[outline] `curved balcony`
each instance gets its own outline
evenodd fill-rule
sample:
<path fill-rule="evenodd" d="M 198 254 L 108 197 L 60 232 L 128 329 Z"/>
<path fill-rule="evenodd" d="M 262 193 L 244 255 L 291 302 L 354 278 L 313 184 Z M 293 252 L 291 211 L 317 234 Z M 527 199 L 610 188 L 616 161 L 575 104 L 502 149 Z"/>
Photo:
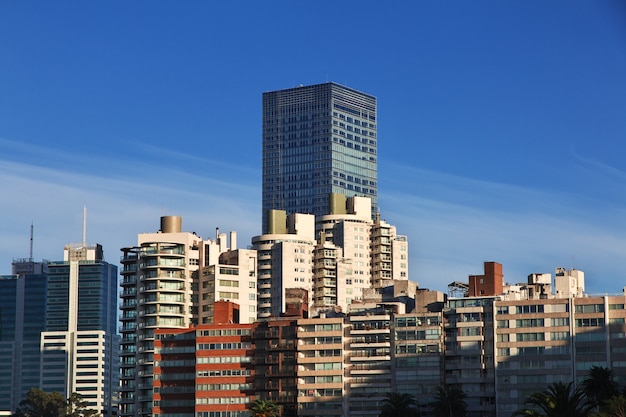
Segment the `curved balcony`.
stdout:
<path fill-rule="evenodd" d="M 181 294 L 175 294 L 153 293 L 149 293 L 146 297 L 140 298 L 139 303 L 140 305 L 161 304 L 166 304 L 185 305 L 185 297 Z"/>
<path fill-rule="evenodd" d="M 155 257 L 157 258 L 144 259 L 140 265 L 140 268 L 145 269 L 165 268 L 172 269 L 185 269 L 186 265 L 184 258 L 171 258 Z"/>

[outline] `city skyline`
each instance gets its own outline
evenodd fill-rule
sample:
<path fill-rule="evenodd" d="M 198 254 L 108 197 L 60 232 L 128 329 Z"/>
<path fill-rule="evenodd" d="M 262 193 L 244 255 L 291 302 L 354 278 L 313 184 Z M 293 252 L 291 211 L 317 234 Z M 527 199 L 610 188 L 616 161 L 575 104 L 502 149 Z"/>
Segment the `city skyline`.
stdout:
<path fill-rule="evenodd" d="M 87 241 L 104 245 L 106 261 L 118 264 L 122 248 L 140 233 L 152 231 L 160 215 L 182 215 L 184 229 L 210 239 L 215 228 L 238 231 L 241 247 L 261 232 L 261 95 L 265 91 L 333 81 L 378 97 L 379 206 L 382 216 L 410 238 L 410 278 L 426 288 L 445 290 L 445 284 L 480 272 L 483 260 L 503 263 L 506 282 L 524 281 L 528 273 L 553 273 L 556 266 L 584 270 L 589 293 L 621 292 L 626 268 L 626 226 L 622 218 L 626 201 L 624 151 L 626 96 L 623 6 L 617 2 L 577 5 L 559 1 L 548 4 L 489 4 L 482 8 L 465 3 L 381 6 L 366 2 L 358 8 L 333 4 L 334 16 L 299 5 L 265 10 L 252 3 L 243 11 L 224 4 L 215 6 L 196 3 L 171 8 L 140 3 L 119 8 L 92 4 L 4 4 L 0 16 L 0 36 L 4 61 L 0 69 L 0 212 L 0 273 L 9 273 L 12 258 L 28 257 L 30 223 L 34 223 L 34 260 L 57 259 L 62 244 L 81 241 L 82 206 L 88 206 Z M 320 30 L 324 23 L 361 38 L 350 44 Z M 281 19 L 282 25 L 267 25 L 263 17 Z"/>

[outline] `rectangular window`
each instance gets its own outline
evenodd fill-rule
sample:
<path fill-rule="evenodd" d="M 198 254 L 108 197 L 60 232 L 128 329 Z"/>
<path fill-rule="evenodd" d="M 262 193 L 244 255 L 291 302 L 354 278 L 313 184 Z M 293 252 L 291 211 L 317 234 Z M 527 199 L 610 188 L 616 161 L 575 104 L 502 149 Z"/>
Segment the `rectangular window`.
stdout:
<path fill-rule="evenodd" d="M 575 312 L 578 313 L 589 313 L 604 312 L 604 304 L 586 304 L 582 305 L 576 305 L 575 308 Z"/>

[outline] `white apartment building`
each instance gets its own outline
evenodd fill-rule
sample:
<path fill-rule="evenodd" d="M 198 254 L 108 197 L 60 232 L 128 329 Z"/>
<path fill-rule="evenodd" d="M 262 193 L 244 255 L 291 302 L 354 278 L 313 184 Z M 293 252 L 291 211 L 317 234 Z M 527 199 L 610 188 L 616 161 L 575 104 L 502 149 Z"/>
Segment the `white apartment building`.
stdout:
<path fill-rule="evenodd" d="M 314 302 L 311 310 L 320 310 L 328 307 L 334 296 L 336 304 L 345 311 L 352 302 L 363 300 L 364 292 L 371 287 L 380 288 L 387 286 L 394 280 L 408 280 L 408 242 L 406 237 L 397 235 L 396 228 L 381 220 L 379 214 L 372 222 L 371 203 L 367 197 L 349 197 L 339 194 L 330 194 L 330 214 L 316 217 L 316 230 L 319 241 L 315 262 L 317 274 L 314 278 Z M 321 265 L 328 270 L 323 273 L 318 272 Z M 334 266 L 329 258 L 329 254 L 334 256 Z M 328 284 L 334 281 L 334 289 Z M 318 262 L 317 256 L 323 256 Z M 329 269 L 334 267 L 334 273 Z M 334 253 L 329 252 L 334 248 Z"/>
<path fill-rule="evenodd" d="M 258 318 L 278 317 L 285 309 L 285 289 L 298 288 L 309 290 L 309 309 L 313 315 L 320 311 L 336 308 L 347 311 L 349 305 L 362 300 L 365 291 L 373 286 L 380 288 L 387 286 L 393 280 L 408 280 L 408 243 L 406 237 L 397 235 L 395 227 L 381 221 L 379 215 L 372 221 L 371 202 L 367 197 L 347 197 L 341 194 L 330 194 L 329 214 L 317 216 L 296 213 L 288 215 L 283 210 L 270 210 L 267 215 L 268 227 L 267 233 L 252 239 L 253 246 L 258 252 Z"/>
<path fill-rule="evenodd" d="M 231 301 L 239 305 L 239 323 L 253 323 L 257 317 L 257 251 L 248 249 L 237 249 L 236 232 L 230 232 L 230 245 L 227 246 L 226 234 L 218 232 L 215 240 L 203 241 L 200 247 L 199 292 L 199 322 L 203 324 L 214 323 L 214 301 Z"/>
<path fill-rule="evenodd" d="M 121 384 L 120 399 L 122 416 L 150 415 L 152 408 L 152 375 L 154 344 L 154 331 L 158 328 L 186 328 L 197 323 L 198 317 L 197 288 L 194 287 L 194 278 L 199 268 L 199 246 L 203 239 L 194 233 L 182 232 L 182 219 L 178 216 L 163 216 L 161 220 L 161 228 L 157 233 L 139 233 L 137 246 L 122 248 L 122 297 L 121 312 Z"/>
<path fill-rule="evenodd" d="M 257 251 L 258 261 L 258 273 L 257 277 L 258 295 L 258 308 L 257 317 L 260 319 L 278 316 L 285 311 L 286 303 L 285 292 L 287 288 L 300 288 L 309 291 L 309 304 L 312 304 L 312 288 L 313 250 L 315 246 L 315 216 L 310 214 L 302 214 L 298 213 L 287 215 L 285 211 L 277 210 L 271 210 L 268 214 L 268 228 L 267 233 L 252 238 L 252 246 Z"/>

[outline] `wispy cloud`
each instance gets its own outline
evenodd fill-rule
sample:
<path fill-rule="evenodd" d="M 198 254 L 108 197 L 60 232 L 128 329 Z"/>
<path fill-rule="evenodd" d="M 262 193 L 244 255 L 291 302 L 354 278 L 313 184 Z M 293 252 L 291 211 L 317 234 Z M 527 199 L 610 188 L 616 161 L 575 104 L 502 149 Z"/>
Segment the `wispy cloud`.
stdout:
<path fill-rule="evenodd" d="M 384 217 L 398 226 L 399 232 L 410 236 L 412 278 L 425 287 L 443 289 L 450 281 L 466 279 L 468 274 L 482 273 L 482 261 L 497 261 L 503 263 L 506 280 L 512 283 L 524 281 L 528 274 L 536 272 L 552 272 L 556 266 L 575 267 L 586 272 L 588 277 L 587 288 L 591 291 L 617 292 L 623 285 L 626 268 L 626 226 L 623 221 L 625 209 L 618 204 L 583 194 L 577 195 L 557 190 L 533 189 L 486 181 L 480 181 L 402 166 L 388 167 L 396 180 L 393 193 L 382 193 L 380 199 Z"/>
<path fill-rule="evenodd" d="M 252 168 L 224 162 L 212 163 L 200 156 L 171 153 L 148 147 L 140 151 L 155 157 L 119 161 L 51 149 L 21 147 L 13 142 L 0 141 L 0 146 L 6 150 L 0 158 L 0 191 L 5 198 L 0 199 L 0 271 L 9 271 L 11 258 L 28 256 L 28 235 L 31 222 L 35 224 L 35 258 L 61 259 L 63 244 L 81 240 L 83 204 L 88 208 L 88 241 L 103 244 L 108 261 L 117 263 L 120 247 L 135 244 L 138 233 L 157 231 L 161 215 L 183 215 L 183 229 L 211 238 L 217 226 L 223 231 L 236 230 L 239 234 L 239 246 L 247 246 L 251 237 L 260 233 L 260 195 L 257 174 L 251 175 Z M 592 292 L 618 292 L 626 281 L 626 237 L 625 210 L 618 199 L 603 199 L 599 192 L 574 193 L 551 189 L 536 189 L 461 177 L 399 165 L 385 166 L 380 198 L 381 216 L 409 237 L 411 279 L 418 281 L 422 287 L 445 290 L 447 284 L 482 272 L 482 261 L 503 262 L 506 282 L 520 282 L 533 272 L 552 272 L 556 266 L 575 267 L 586 272 L 588 290 Z M 614 187 L 622 172 L 605 166 L 598 168 L 593 181 Z M 45 155 L 63 163 L 45 168 L 36 160 Z M 579 159 L 580 169 L 587 170 L 595 162 Z M 85 169 L 96 164 L 108 166 L 108 170 Z M 223 174 L 224 170 L 243 173 L 232 178 Z M 23 157 L 29 150 L 34 157 L 32 163 Z M 179 161 L 171 165 L 162 163 L 169 158 Z"/>
<path fill-rule="evenodd" d="M 76 170 L 76 165 L 66 168 L 48 168 L 23 162 L 12 162 L 3 157 L 0 161 L 0 191 L 5 198 L 0 199 L 0 210 L 3 215 L 0 224 L 0 271 L 9 271 L 11 258 L 28 257 L 28 235 L 31 222 L 35 225 L 34 258 L 61 259 L 64 244 L 79 241 L 82 236 L 82 206 L 87 205 L 88 217 L 87 236 L 90 243 L 102 243 L 108 261 L 117 263 L 120 247 L 136 244 L 137 233 L 158 231 L 160 215 L 183 215 L 183 227 L 207 238 L 217 226 L 224 230 L 237 230 L 240 235 L 240 246 L 244 246 L 252 235 L 259 234 L 260 194 L 255 187 L 245 183 L 212 178 L 210 172 L 191 166 L 186 170 L 163 167 L 161 163 L 150 164 L 142 160 L 130 165 L 111 163 L 114 167 L 110 176 L 101 175 L 98 171 Z M 74 159 L 81 159 L 81 163 L 88 167 L 90 160 L 89 155 L 74 155 Z M 72 159 L 70 154 L 52 151 L 52 155 Z"/>

